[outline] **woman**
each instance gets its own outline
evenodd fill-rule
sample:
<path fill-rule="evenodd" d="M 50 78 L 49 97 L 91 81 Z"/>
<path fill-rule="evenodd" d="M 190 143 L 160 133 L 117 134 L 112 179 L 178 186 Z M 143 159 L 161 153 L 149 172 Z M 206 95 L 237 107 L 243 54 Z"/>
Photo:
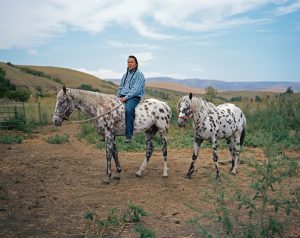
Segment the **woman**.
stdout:
<path fill-rule="evenodd" d="M 129 55 L 127 62 L 127 72 L 123 75 L 117 95 L 120 99 L 122 103 L 125 103 L 125 137 L 126 135 L 125 143 L 130 143 L 133 132 L 134 126 L 135 112 L 135 108 L 138 104 L 143 96 L 144 96 L 145 80 L 143 73 L 138 69 L 138 62 L 135 56 Z"/>

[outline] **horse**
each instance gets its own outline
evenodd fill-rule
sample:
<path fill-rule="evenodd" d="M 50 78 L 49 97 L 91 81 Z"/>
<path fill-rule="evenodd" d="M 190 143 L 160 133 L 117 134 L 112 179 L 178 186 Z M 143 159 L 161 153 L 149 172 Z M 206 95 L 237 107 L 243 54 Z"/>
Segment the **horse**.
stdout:
<path fill-rule="evenodd" d="M 217 139 L 225 139 L 226 141 L 232 158 L 231 163 L 231 174 L 236 176 L 237 170 L 237 165 L 240 154 L 240 150 L 245 138 L 246 126 L 246 118 L 240 108 L 232 104 L 227 103 L 216 106 L 213 103 L 207 102 L 200 98 L 194 97 L 191 92 L 190 94 L 180 98 L 177 104 L 178 116 L 177 122 L 179 127 L 185 126 L 188 120 L 192 117 L 194 133 L 194 144 L 191 164 L 185 177 L 190 180 L 194 171 L 195 163 L 198 156 L 201 143 L 205 140 L 211 142 L 213 151 L 212 155 L 216 170 L 216 178 L 220 178 L 220 172 L 218 164 L 217 145 Z"/>
<path fill-rule="evenodd" d="M 111 159 L 114 159 L 116 167 L 116 174 L 113 179 L 120 179 L 120 175 L 122 168 L 118 157 L 118 153 L 115 141 L 115 136 L 123 136 L 125 133 L 125 109 L 119 98 L 113 95 L 105 94 L 77 89 L 64 88 L 57 93 L 56 103 L 52 121 L 55 126 L 61 126 L 64 120 L 67 120 L 72 112 L 77 109 L 90 117 L 88 120 L 95 120 L 95 127 L 99 135 L 105 139 L 106 147 L 106 156 L 107 162 L 106 175 L 103 179 L 104 183 L 109 184 L 111 179 L 112 172 L 111 165 Z M 171 109 L 166 103 L 152 98 L 141 101 L 136 108 L 135 111 L 134 134 L 145 132 L 146 146 L 146 154 L 143 162 L 136 174 L 137 178 L 141 176 L 147 165 L 154 150 L 154 146 L 152 140 L 156 133 L 158 132 L 161 138 L 162 144 L 163 164 L 163 177 L 168 177 L 167 158 L 167 139 L 168 131 L 171 119 Z"/>

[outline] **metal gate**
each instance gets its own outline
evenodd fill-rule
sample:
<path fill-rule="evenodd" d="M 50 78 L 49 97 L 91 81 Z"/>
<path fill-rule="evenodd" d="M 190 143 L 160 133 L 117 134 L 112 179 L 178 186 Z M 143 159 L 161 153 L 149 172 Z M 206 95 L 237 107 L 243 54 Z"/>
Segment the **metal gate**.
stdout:
<path fill-rule="evenodd" d="M 26 120 L 25 117 L 25 108 L 24 103 L 20 102 L 11 102 L 7 103 L 3 102 L 0 102 L 0 128 L 13 128 L 15 127 Z"/>

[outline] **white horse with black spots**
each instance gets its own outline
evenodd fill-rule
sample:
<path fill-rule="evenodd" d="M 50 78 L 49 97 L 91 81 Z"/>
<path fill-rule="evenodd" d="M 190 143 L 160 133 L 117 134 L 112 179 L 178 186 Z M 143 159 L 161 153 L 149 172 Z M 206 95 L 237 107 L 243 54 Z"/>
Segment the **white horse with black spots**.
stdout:
<path fill-rule="evenodd" d="M 114 159 L 116 167 L 116 172 L 115 179 L 120 179 L 120 174 L 122 169 L 119 161 L 117 148 L 115 141 L 115 136 L 124 135 L 125 119 L 125 111 L 124 106 L 116 96 L 112 95 L 104 94 L 76 89 L 68 89 L 64 88 L 58 92 L 57 96 L 55 109 L 52 120 L 55 126 L 61 126 L 63 121 L 66 120 L 75 109 L 79 110 L 90 117 L 90 120 L 94 120 L 96 129 L 99 134 L 105 138 L 106 146 L 106 154 L 107 164 L 106 175 L 103 179 L 103 182 L 108 184 L 110 181 L 112 173 L 111 166 L 111 159 Z M 137 176 L 141 176 L 147 165 L 154 150 L 152 139 L 157 132 L 159 133 L 162 141 L 162 152 L 164 161 L 163 172 L 163 178 L 168 176 L 167 169 L 167 140 L 168 130 L 171 119 L 171 110 L 167 104 L 161 101 L 154 99 L 148 99 L 140 102 L 135 110 L 134 133 L 140 133 L 145 132 L 147 149 L 145 158 L 140 168 L 136 173 Z"/>
<path fill-rule="evenodd" d="M 217 106 L 200 98 L 194 97 L 191 92 L 188 96 L 184 96 L 179 100 L 177 105 L 178 113 L 178 125 L 181 127 L 186 125 L 187 120 L 191 118 L 193 122 L 194 136 L 194 146 L 191 165 L 186 175 L 186 178 L 190 179 L 194 171 L 195 164 L 201 144 L 205 140 L 211 142 L 213 151 L 213 160 L 215 164 L 216 172 L 216 177 L 220 178 L 220 172 L 218 164 L 217 147 L 217 139 L 226 139 L 232 158 L 231 174 L 236 176 L 237 170 L 237 166 L 240 153 L 240 150 L 244 140 L 246 127 L 246 119 L 241 109 L 234 105 L 228 103 Z"/>

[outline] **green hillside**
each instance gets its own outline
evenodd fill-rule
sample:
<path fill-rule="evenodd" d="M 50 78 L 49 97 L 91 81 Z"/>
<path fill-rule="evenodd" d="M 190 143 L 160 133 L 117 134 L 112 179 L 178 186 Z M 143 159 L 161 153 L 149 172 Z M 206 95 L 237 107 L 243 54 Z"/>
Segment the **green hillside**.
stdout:
<path fill-rule="evenodd" d="M 71 88 L 79 88 L 83 84 L 90 85 L 93 89 L 97 89 L 103 93 L 109 93 L 114 94 L 117 89 L 117 85 L 107 81 L 102 80 L 94 76 L 85 73 L 70 69 L 64 68 L 55 67 L 39 66 L 17 65 L 7 64 L 0 62 L 0 67 L 6 71 L 6 75 L 5 77 L 18 87 L 24 87 L 30 89 L 34 93 L 39 88 L 41 88 L 48 93 L 55 93 L 64 85 Z"/>
<path fill-rule="evenodd" d="M 6 71 L 6 78 L 18 87 L 24 87 L 31 90 L 33 94 L 42 89 L 42 91 L 48 94 L 56 94 L 58 89 L 62 88 L 63 85 L 70 88 L 78 88 L 82 85 L 90 85 L 93 89 L 97 89 L 100 93 L 116 94 L 118 86 L 110 81 L 105 81 L 89 74 L 66 68 L 46 66 L 12 65 L 14 64 L 0 62 L 0 67 Z M 145 98 L 152 97 L 168 101 L 177 101 L 182 95 L 190 93 L 188 92 L 184 93 L 182 89 L 177 87 L 166 89 L 162 86 L 158 85 L 154 88 L 146 84 L 146 93 Z M 253 91 L 222 91 L 217 93 L 217 96 L 229 99 L 233 97 L 238 97 L 255 98 L 256 96 L 263 97 L 276 94 L 271 92 Z M 196 96 L 204 96 L 200 94 Z"/>

